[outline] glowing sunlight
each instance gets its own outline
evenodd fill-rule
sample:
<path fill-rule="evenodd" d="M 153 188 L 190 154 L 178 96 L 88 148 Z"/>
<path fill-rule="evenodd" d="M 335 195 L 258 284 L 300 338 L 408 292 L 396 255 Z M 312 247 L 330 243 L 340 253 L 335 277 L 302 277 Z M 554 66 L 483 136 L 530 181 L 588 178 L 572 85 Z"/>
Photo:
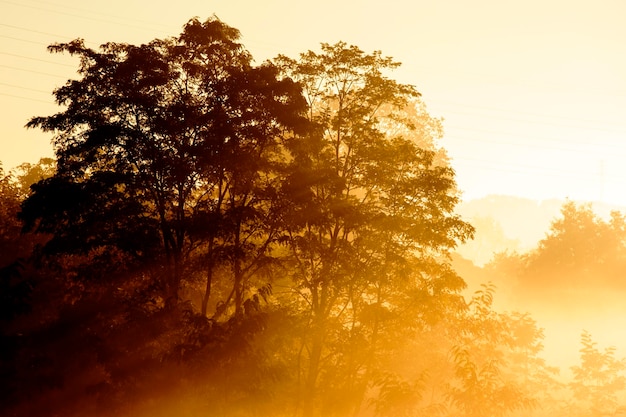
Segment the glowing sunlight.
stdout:
<path fill-rule="evenodd" d="M 560 0 L 335 1 L 157 1 L 1 0 L 0 29 L 0 326 L 0 414 L 10 416 L 275 416 L 604 417 L 626 415 L 626 5 L 620 1 L 575 2 Z"/>

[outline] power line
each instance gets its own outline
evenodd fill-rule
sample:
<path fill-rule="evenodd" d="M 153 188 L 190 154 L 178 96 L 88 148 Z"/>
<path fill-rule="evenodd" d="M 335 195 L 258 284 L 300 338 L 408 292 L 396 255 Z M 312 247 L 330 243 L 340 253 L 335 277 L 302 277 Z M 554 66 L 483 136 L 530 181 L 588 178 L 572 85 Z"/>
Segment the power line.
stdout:
<path fill-rule="evenodd" d="M 547 149 L 578 152 L 588 152 L 588 151 L 557 146 L 552 146 L 496 140 L 494 141 L 474 137 L 461 140 L 494 144 L 500 144 L 506 146 L 516 146 L 530 148 Z M 542 115 L 516 111 L 509 111 L 463 104 L 454 103 L 453 105 L 459 106 L 470 109 L 475 109 L 491 111 L 496 111 L 502 113 L 528 115 L 551 119 L 574 120 L 579 122 L 584 120 Z M 446 128 L 456 129 L 502 136 L 513 136 L 525 138 L 530 137 L 527 135 L 511 132 L 464 127 L 460 126 L 448 125 Z M 617 130 L 605 129 L 598 127 L 584 127 L 559 124 L 542 121 L 532 120 L 527 122 L 534 124 L 551 125 L 558 127 L 575 128 L 601 131 L 618 134 L 624 134 L 625 132 Z M 1 26 L 20 30 L 38 34 L 42 34 L 51 36 L 66 37 L 61 35 L 26 28 L 8 24 L 0 23 Z M 4 67 L 16 70 L 51 76 L 58 76 L 53 74 L 21 68 L 2 65 Z M 493 75 L 473 73 L 465 73 L 461 72 L 464 76 L 479 77 L 494 79 Z M 490 120 L 512 120 L 509 118 L 491 115 L 480 115 L 480 117 Z M 22 7 L 34 7 L 9 1 L 3 0 L 1 2 Z M 539 139 L 551 141 L 556 141 L 559 139 L 548 137 L 538 137 L 533 135 L 532 139 Z M 464 112 L 447 111 L 451 114 L 461 114 L 473 116 L 476 114 L 470 112 L 462 113 Z M 22 58 L 51 63 L 53 62 L 30 57 L 22 56 Z M 68 14 L 70 16 L 87 19 L 96 20 L 83 15 Z M 35 3 L 48 4 L 52 6 L 61 6 L 54 3 L 39 1 Z M 34 42 L 23 39 L 16 38 L 0 35 L 4 37 L 14 39 L 25 42 Z M 589 145 L 588 143 L 575 142 L 569 141 L 568 143 L 584 145 Z M 102 22 L 119 24 L 110 20 L 97 20 Z M 73 8 L 75 10 L 83 12 L 88 10 Z M 450 136 L 446 136 L 447 141 L 451 139 Z M 71 65 L 59 64 L 65 66 L 72 67 Z M 56 11 L 56 13 L 67 14 L 62 12 Z M 87 12 L 98 14 L 97 12 Z M 127 27 L 132 25 L 125 24 Z M 138 28 L 138 26 L 132 26 Z"/>
<path fill-rule="evenodd" d="M 504 141 L 500 139 L 494 140 L 485 139 L 484 137 L 477 137 L 473 136 L 468 138 L 460 138 L 452 136 L 447 136 L 444 138 L 448 141 L 457 139 L 466 142 L 479 142 L 497 145 L 544 149 L 551 150 L 588 153 L 590 151 L 560 146 L 550 146 L 534 144 L 513 142 L 509 141 Z M 474 132 L 485 133 L 492 135 L 497 135 L 501 137 L 510 136 L 525 138 L 529 137 L 528 135 L 510 132 L 486 129 L 472 128 L 461 126 L 448 125 L 447 128 Z M 2 67 L 43 75 L 61 78 L 65 78 L 65 76 L 6 65 L 0 65 Z M 534 140 L 539 139 L 549 141 L 557 141 L 558 139 L 551 137 L 538 137 L 535 135 L 531 136 Z M 600 130 L 611 133 L 624 134 L 625 132 L 598 128 L 595 130 Z M 586 142 L 574 142 L 570 141 L 567 143 L 572 143 L 576 145 L 590 145 Z M 24 87 L 12 85 L 14 87 L 28 89 L 28 87 Z M 501 120 L 492 116 L 487 116 L 487 118 Z M 575 128 L 571 126 L 557 125 L 561 127 Z M 72 67 L 72 65 L 68 65 L 62 64 L 63 66 Z M 615 147 L 608 146 L 610 149 Z M 7 54 L 10 55 L 17 55 L 15 54 Z M 46 62 L 45 60 L 38 60 Z"/>
<path fill-rule="evenodd" d="M 502 73 L 492 73 L 492 74 L 476 72 L 470 72 L 466 70 L 460 70 L 457 68 L 448 68 L 444 69 L 440 68 L 428 67 L 421 64 L 412 68 L 414 73 L 426 73 L 430 72 L 435 74 L 440 77 L 443 74 L 453 74 L 455 78 L 459 76 L 463 78 L 477 80 L 481 83 L 495 85 L 508 85 L 511 83 L 502 77 Z M 550 84 L 552 91 L 557 91 L 561 94 L 565 93 L 578 96 L 582 90 L 578 84 L 576 89 L 572 89 L 571 85 L 559 83 L 562 80 L 558 79 L 555 83 L 554 79 Z M 515 78 L 515 85 L 522 87 L 528 87 L 528 92 L 533 91 L 529 89 L 540 87 L 542 93 L 546 93 L 546 84 L 526 79 Z M 595 88 L 585 88 L 584 92 L 599 92 L 614 97 L 626 97 L 626 91 L 607 90 L 603 90 Z M 401 67 L 403 71 L 408 67 Z"/>
<path fill-rule="evenodd" d="M 0 95 L 3 96 L 21 99 L 30 101 L 44 103 L 54 105 L 55 103 L 51 101 L 46 101 L 38 99 L 31 98 L 17 95 L 4 93 L 0 92 Z"/>
<path fill-rule="evenodd" d="M 517 110 L 513 111 L 509 110 L 505 110 L 501 108 L 470 105 L 463 103 L 454 102 L 443 100 L 432 99 L 427 101 L 430 103 L 435 103 L 443 104 L 447 106 L 453 106 L 473 109 L 480 110 L 484 110 L 492 112 L 507 113 L 534 117 L 554 119 L 559 119 L 570 122 L 573 121 L 575 122 L 604 123 L 604 122 L 596 120 L 583 119 L 563 116 L 547 115 L 539 113 L 521 111 Z"/>
<path fill-rule="evenodd" d="M 50 93 L 52 92 L 43 90 L 30 88 L 12 84 L 0 82 L 0 85 L 15 88 L 25 90 L 42 93 L 47 94 L 52 94 Z"/>
<path fill-rule="evenodd" d="M 0 23 L 0 26 L 8 27 L 8 28 L 20 30 L 32 33 L 40 34 L 61 38 L 72 38 L 70 37 L 65 35 L 61 35 L 53 33 L 36 30 L 13 25 L 4 23 Z M 2 0 L 0 0 L 0 2 L 5 2 L 6 4 L 6 1 Z"/>
<path fill-rule="evenodd" d="M 110 18 L 127 20 L 151 25 L 155 31 L 157 26 L 164 28 L 168 26 L 156 22 L 137 19 L 130 19 L 127 17 L 95 11 L 89 9 L 73 7 L 51 2 L 33 0 L 34 3 L 42 4 L 65 9 L 75 10 L 82 13 L 78 14 L 69 13 L 53 9 L 43 9 L 39 6 L 35 6 L 6 0 L 0 0 L 0 2 L 20 7 L 24 7 L 56 13 L 64 14 L 73 17 L 98 21 L 104 23 L 123 25 L 142 30 L 154 30 L 134 24 L 123 23 L 109 19 L 105 20 L 93 18 L 85 15 L 84 13 L 92 14 L 109 17 Z M 459 71 L 456 69 L 447 69 L 448 72 L 452 72 L 460 76 L 479 78 L 492 82 L 498 79 L 497 75 L 477 72 Z M 432 68 L 425 66 L 420 66 L 423 69 L 441 74 L 441 68 Z M 517 85 L 528 85 L 537 84 L 527 81 L 515 80 Z M 254 43 L 278 46 L 278 44 L 250 40 Z M 610 95 L 615 96 L 614 90 L 610 90 Z M 562 86 L 569 91 L 571 90 L 568 86 Z M 624 94 L 620 93 L 619 96 L 626 96 L 626 91 Z M 38 32 L 42 34 L 47 32 Z M 607 90 L 602 92 L 606 94 Z M 542 88 L 546 87 L 542 85 Z"/>
<path fill-rule="evenodd" d="M 35 61 L 47 63 L 54 65 L 63 66 L 73 68 L 77 68 L 75 67 L 77 66 L 68 64 L 50 61 L 51 60 L 46 60 L 37 58 L 29 57 L 24 55 L 16 54 L 0 51 L 0 55 L 4 55 L 9 56 Z"/>
<path fill-rule="evenodd" d="M 588 178 L 588 176 L 583 172 L 543 166 L 529 165 L 518 163 L 498 164 L 497 161 L 483 159 L 464 157 L 451 158 L 452 166 L 460 167 L 455 162 L 461 161 L 470 162 L 474 167 L 484 171 L 491 171 L 506 172 L 518 174 L 539 173 L 551 176 L 560 177 L 569 177 Z M 467 166 L 468 164 L 464 163 L 463 165 Z"/>
<path fill-rule="evenodd" d="M 29 40 L 24 39 L 0 34 L 0 37 L 8 39 L 15 40 L 22 42 L 34 44 L 39 45 L 48 46 L 46 43 Z M 2 25 L 1 22 L 0 25 Z"/>
<path fill-rule="evenodd" d="M 8 24 L 4 24 L 0 23 L 0 25 L 29 32 L 43 34 L 60 37 L 67 37 L 67 36 L 30 29 Z M 453 71 L 464 76 L 468 76 L 478 77 L 492 81 L 497 77 L 492 74 L 474 73 L 449 70 L 447 71 Z M 119 16 L 90 11 L 86 9 L 71 8 L 78 11 L 102 15 L 118 18 L 123 18 Z M 104 23 L 122 24 L 138 29 L 146 30 L 146 28 L 135 25 L 125 24 L 109 20 L 97 20 Z M 26 5 L 5 0 L 0 0 L 0 2 L 17 6 L 24 7 L 35 8 L 34 6 Z M 35 1 L 35 3 L 46 4 L 67 8 L 67 6 L 49 2 L 41 1 Z M 602 90 L 602 94 L 615 96 L 614 90 Z M 91 19 L 89 16 L 69 14 L 71 16 L 86 19 Z M 269 44 L 266 42 L 259 42 L 251 39 L 251 42 L 259 44 Z M 155 26 L 157 25 L 165 27 L 164 25 L 153 22 L 149 22 L 150 24 Z M 516 80 L 516 85 L 524 85 L 519 80 Z M 437 73 L 441 74 L 441 69 L 436 69 Z M 62 13 L 62 12 L 51 10 L 47 10 L 52 12 Z M 483 108 L 491 111 L 499 109 L 491 109 Z M 130 20 L 141 21 L 137 19 L 125 19 Z M 472 108 L 477 108 L 479 107 L 472 106 Z M 278 44 L 270 44 L 273 45 L 278 46 Z M 619 96 L 623 96 L 621 93 Z M 521 114 L 521 112 L 515 112 Z M 430 101 L 434 103 L 435 101 Z"/>
<path fill-rule="evenodd" d="M 540 175 L 544 177 L 573 179 L 584 180 L 588 182 L 595 182 L 600 181 L 602 187 L 608 183 L 619 185 L 626 185 L 626 173 L 622 175 L 617 174 L 607 175 L 605 170 L 601 168 L 597 173 L 595 169 L 586 171 L 571 169 L 565 169 L 554 167 L 536 166 L 517 163 L 513 163 L 504 165 L 498 165 L 497 161 L 472 158 L 458 157 L 460 158 L 451 158 L 451 165 L 456 172 L 470 169 L 476 176 L 478 171 L 482 171 L 490 173 L 495 172 L 500 172 L 525 176 L 533 176 Z M 496 161 L 496 165 L 492 164 Z M 469 178 L 465 176 L 461 178 Z"/>
<path fill-rule="evenodd" d="M 602 154 L 609 152 L 613 158 L 621 158 L 626 159 L 626 146 L 612 145 L 604 143 L 594 145 L 596 149 L 578 149 L 573 147 L 559 146 L 548 146 L 542 143 L 521 143 L 498 140 L 490 140 L 475 136 L 466 137 L 452 136 L 445 136 L 446 143 L 468 144 L 466 145 L 481 143 L 492 145 L 500 145 L 504 147 L 515 147 L 523 149 L 531 153 L 536 156 L 542 155 L 544 151 L 552 152 L 546 155 L 552 155 L 557 152 L 559 158 L 563 161 L 569 156 L 573 156 L 572 154 L 588 158 L 594 155 Z M 447 153 L 452 160 L 472 160 L 471 157 L 460 157 L 455 155 L 453 151 L 456 147 L 458 152 L 466 153 L 466 151 L 459 151 L 459 145 L 453 147 L 443 146 Z M 476 158 L 472 159 L 483 163 L 492 163 L 494 159 L 474 159 Z M 474 146 L 472 150 L 474 151 L 491 153 L 492 149 L 483 150 Z M 515 150 L 510 150 L 509 154 L 519 157 L 520 153 Z M 480 131 L 480 129 L 475 129 L 467 128 L 464 130 L 475 131 Z M 590 145 L 590 143 L 585 143 L 577 142 L 578 145 Z"/>
<path fill-rule="evenodd" d="M 45 72 L 27 69 L 8 65 L 0 64 L 0 67 L 6 68 L 14 70 L 32 73 L 49 76 L 57 78 L 65 78 L 65 76 L 57 74 L 53 74 Z"/>
<path fill-rule="evenodd" d="M 71 17 L 103 23 L 113 24 L 117 25 L 124 26 L 145 31 L 153 31 L 153 29 L 125 23 L 102 19 L 90 17 L 78 14 L 69 13 L 57 10 L 51 9 L 46 9 L 39 7 L 17 3 L 5 0 L 0 0 L 0 3 L 3 3 L 15 6 L 43 11 Z"/>
<path fill-rule="evenodd" d="M 497 116 L 498 117 L 486 116 L 493 119 L 511 121 L 523 123 L 531 123 L 537 125 L 560 127 L 566 126 L 570 128 L 611 132 L 617 132 L 613 129 L 607 129 L 602 127 L 594 126 L 577 125 L 557 123 L 544 120 L 523 119 Z M 540 117 L 551 119 L 559 119 L 600 124 L 618 127 L 619 125 L 598 121 L 587 121 L 579 119 L 571 119 L 544 115 Z M 469 112 L 463 112 L 446 110 L 446 114 L 455 114 L 465 116 L 480 116 L 484 117 L 485 115 Z M 518 114 L 516 111 L 507 111 L 507 113 Z M 626 129 L 619 132 L 620 133 L 626 134 Z M 471 106 L 466 106 L 466 108 L 474 108 Z"/>
<path fill-rule="evenodd" d="M 117 19 L 132 21 L 139 23 L 160 26 L 166 27 L 167 25 L 157 23 L 150 21 L 143 20 L 134 18 L 129 18 L 124 16 L 116 15 L 108 13 L 96 12 L 92 10 L 74 7 L 70 7 L 56 3 L 46 1 L 36 0 L 30 0 L 35 3 L 44 4 L 55 7 L 60 7 L 73 10 L 80 12 L 84 12 L 96 15 Z"/>

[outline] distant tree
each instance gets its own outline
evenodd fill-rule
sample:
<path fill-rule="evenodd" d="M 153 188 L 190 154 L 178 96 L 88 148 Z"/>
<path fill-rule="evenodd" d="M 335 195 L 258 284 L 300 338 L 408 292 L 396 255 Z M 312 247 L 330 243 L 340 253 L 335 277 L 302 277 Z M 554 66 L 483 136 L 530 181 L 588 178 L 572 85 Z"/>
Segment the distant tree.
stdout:
<path fill-rule="evenodd" d="M 525 256 L 525 268 L 522 272 L 520 285 L 532 291 L 537 285 L 547 289 L 556 289 L 565 286 L 576 289 L 605 287 L 622 288 L 621 272 L 626 265 L 626 232 L 624 228 L 624 215 L 618 212 L 612 212 L 610 220 L 603 220 L 594 213 L 590 205 L 578 205 L 572 202 L 568 202 L 563 205 L 560 217 L 554 220 L 545 238 L 540 241 L 537 248 Z"/>
<path fill-rule="evenodd" d="M 56 115 L 33 118 L 26 126 L 52 132 L 58 167 L 54 175 L 35 184 L 21 211 L 27 228 L 54 235 L 47 246 L 49 252 L 85 253 L 111 249 L 120 250 L 137 260 L 151 264 L 150 271 L 166 305 L 176 305 L 192 253 L 203 253 L 207 284 L 202 308 L 205 313 L 216 257 L 231 264 L 237 313 L 242 309 L 244 286 L 240 261 L 251 250 L 253 260 L 262 254 L 263 245 L 251 247 L 251 239 L 261 225 L 248 226 L 249 221 L 260 222 L 264 216 L 257 207 L 262 204 L 267 214 L 271 171 L 268 163 L 279 153 L 278 140 L 284 131 L 295 125 L 304 106 L 298 85 L 278 77 L 277 69 L 268 63 L 254 68 L 250 54 L 238 42 L 239 32 L 215 18 L 206 21 L 190 20 L 179 37 L 155 40 L 139 46 L 122 43 L 106 43 L 98 51 L 87 47 L 81 39 L 50 46 L 50 52 L 67 52 L 80 58 L 79 79 L 69 81 L 54 92 L 57 102 L 67 108 Z"/>
<path fill-rule="evenodd" d="M 20 233 L 21 228 L 21 224 L 18 219 L 17 215 L 19 211 L 21 202 L 19 190 L 15 183 L 10 175 L 6 174 L 0 164 L 0 267 L 5 266 L 7 262 L 12 262 L 16 256 L 11 255 L 16 240 Z"/>
<path fill-rule="evenodd" d="M 15 168 L 10 173 L 15 183 L 18 188 L 22 198 L 25 199 L 30 193 L 30 186 L 54 175 L 56 168 L 56 161 L 52 158 L 41 158 L 36 164 L 26 163 L 21 164 Z"/>
<path fill-rule="evenodd" d="M 569 385 L 573 392 L 575 398 L 578 402 L 578 409 L 582 415 L 597 416 L 609 415 L 614 412 L 618 405 L 619 393 L 626 389 L 626 378 L 623 373 L 626 368 L 626 361 L 615 357 L 616 351 L 614 347 L 608 347 L 602 351 L 598 349 L 589 332 L 583 331 L 581 335 L 580 365 L 571 367 L 574 375 L 573 381 Z"/>
<path fill-rule="evenodd" d="M 29 300 L 32 290 L 33 283 L 32 278 L 25 271 L 35 245 L 45 243 L 47 237 L 37 237 L 30 234 L 22 234 L 22 223 L 18 217 L 21 205 L 28 193 L 29 186 L 40 178 L 52 175 L 53 159 L 42 159 L 38 165 L 24 164 L 6 174 L 0 164 L 0 320 L 10 319 L 29 310 L 31 306 Z"/>
<path fill-rule="evenodd" d="M 29 255 L 30 248 L 20 234 L 21 224 L 17 216 L 22 201 L 19 189 L 11 175 L 5 173 L 0 164 L 0 324 L 30 309 L 28 299 L 32 290 L 30 282 L 22 278 L 23 262 L 25 257 Z M 0 326 L 0 338 L 3 334 L 3 327 Z"/>
<path fill-rule="evenodd" d="M 24 373 L 24 364 L 18 360 L 24 339 L 21 328 L 14 323 L 29 314 L 34 308 L 42 308 L 33 302 L 33 294 L 36 282 L 33 266 L 29 261 L 35 244 L 46 242 L 44 238 L 21 233 L 22 224 L 18 217 L 20 206 L 24 198 L 23 188 L 28 181 L 14 172 L 5 173 L 0 163 L 0 404 L 9 404 L 13 402 L 18 394 L 19 380 Z M 0 405 L 0 415 L 4 407 Z"/>
<path fill-rule="evenodd" d="M 308 319 L 299 357 L 303 379 L 303 407 L 305 416 L 324 410 L 323 393 L 335 412 L 341 407 L 356 412 L 379 360 L 393 343 L 385 339 L 394 331 L 397 320 L 410 320 L 407 308 L 418 305 L 424 308 L 415 317 L 419 320 L 423 314 L 436 315 L 437 307 L 429 312 L 425 305 L 442 307 L 465 284 L 449 267 L 446 256 L 450 248 L 471 236 L 473 228 L 452 213 L 458 198 L 452 171 L 433 144 L 439 126 L 416 104 L 419 95 L 413 86 L 401 84 L 387 77 L 387 73 L 400 65 L 377 52 L 366 54 L 358 48 L 341 42 L 333 45 L 323 44 L 320 54 L 309 50 L 297 60 L 281 56 L 275 61 L 287 75 L 300 83 L 309 106 L 308 118 L 314 127 L 308 134 L 295 136 L 288 144 L 292 160 L 283 189 L 284 200 L 285 244 L 292 262 L 290 270 L 294 291 L 300 298 L 300 308 Z"/>

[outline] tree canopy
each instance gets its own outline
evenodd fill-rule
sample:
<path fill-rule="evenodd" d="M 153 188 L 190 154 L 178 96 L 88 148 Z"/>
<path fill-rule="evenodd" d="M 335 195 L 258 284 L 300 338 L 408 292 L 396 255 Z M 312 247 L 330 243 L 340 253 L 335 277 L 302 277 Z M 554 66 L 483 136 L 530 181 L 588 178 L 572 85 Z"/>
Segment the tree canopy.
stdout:
<path fill-rule="evenodd" d="M 297 126 L 305 104 L 295 83 L 278 77 L 278 70 L 269 64 L 253 67 L 251 55 L 238 43 L 239 31 L 214 18 L 203 22 L 192 18 L 178 38 L 158 39 L 140 46 L 109 42 L 97 50 L 86 47 L 82 40 L 49 46 L 50 52 L 66 52 L 80 57 L 79 78 L 54 91 L 57 102 L 67 108 L 54 116 L 35 117 L 26 125 L 52 132 L 58 166 L 54 176 L 35 185 L 33 195 L 23 204 L 22 215 L 27 227 L 54 235 L 47 246 L 49 250 L 82 252 L 115 247 L 134 257 L 161 264 L 156 272 L 164 301 L 176 302 L 191 252 L 203 244 L 211 244 L 219 233 L 225 242 L 240 230 L 245 212 L 262 198 L 251 194 L 270 184 L 262 184 L 271 174 L 273 161 L 279 153 L 279 142 L 284 132 Z M 204 235 L 195 232 L 205 229 Z"/>
<path fill-rule="evenodd" d="M 7 175 L 0 171 L 0 243 L 4 249 L 0 271 L 0 377 L 7 381 L 0 393 L 0 411 L 13 415 L 133 415 L 422 416 L 501 416 L 533 412 L 551 391 L 564 388 L 554 380 L 555 371 L 540 358 L 543 330 L 525 313 L 499 313 L 493 309 L 494 287 L 488 284 L 465 300 L 465 283 L 450 263 L 456 245 L 473 237 L 474 228 L 454 212 L 460 198 L 450 161 L 440 144 L 442 121 L 430 116 L 416 86 L 397 82 L 391 74 L 401 64 L 377 51 L 369 53 L 340 41 L 290 58 L 282 55 L 258 65 L 240 42 L 240 32 L 215 18 L 188 20 L 179 36 L 153 40 L 145 44 L 108 43 L 92 49 L 81 39 L 49 46 L 50 52 L 78 56 L 78 76 L 52 92 L 61 110 L 53 115 L 34 117 L 26 126 L 51 133 L 56 159 L 22 165 Z M 594 257 L 623 239 L 623 219 L 617 214 L 606 224 L 569 205 L 528 265 L 555 258 L 573 261 L 559 248 L 590 227 L 600 243 L 608 235 L 618 240 L 598 244 Z M 609 351 L 602 357 L 588 337 L 584 339 L 583 362 L 572 387 L 583 400 L 598 403 L 603 397 L 587 384 L 593 358 L 604 357 L 613 365 L 603 381 L 621 388 L 620 365 Z"/>

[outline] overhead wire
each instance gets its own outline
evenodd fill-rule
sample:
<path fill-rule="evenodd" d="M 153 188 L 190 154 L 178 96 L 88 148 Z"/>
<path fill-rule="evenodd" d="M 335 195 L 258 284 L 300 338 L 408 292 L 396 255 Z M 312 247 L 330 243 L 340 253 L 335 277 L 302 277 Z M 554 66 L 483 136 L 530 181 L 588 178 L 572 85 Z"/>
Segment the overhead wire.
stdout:
<path fill-rule="evenodd" d="M 0 86 L 3 86 L 15 88 L 24 90 L 36 92 L 50 95 L 50 91 L 49 91 L 38 89 L 31 88 L 13 84 L 8 83 L 0 82 Z"/>
<path fill-rule="evenodd" d="M 593 125 L 573 124 L 569 123 L 565 125 L 562 123 L 555 123 L 555 121 L 531 119 L 527 118 L 525 119 L 513 117 L 507 117 L 497 116 L 496 119 L 501 120 L 523 123 L 531 123 L 537 125 L 560 127 L 567 126 L 570 128 L 608 132 L 614 133 L 615 131 L 626 135 L 626 129 L 624 126 L 600 121 L 590 121 L 582 119 L 576 119 L 571 121 L 587 123 L 593 123 Z M 469 116 L 474 117 L 479 116 L 483 116 L 483 114 L 469 111 L 463 112 L 452 110 L 446 110 L 447 115 L 453 114 L 463 116 Z M 544 119 L 567 120 L 567 119 L 557 116 L 544 116 L 537 116 Z M 600 123 L 604 126 L 613 126 L 619 129 L 610 129 L 598 126 Z M 523 114 L 516 111 L 502 111 L 514 115 L 519 114 Z M 469 109 L 473 108 L 470 104 L 464 107 Z M 477 106 L 476 110 L 480 110 Z"/>
<path fill-rule="evenodd" d="M 502 108 L 494 107 L 478 106 L 474 104 L 459 103 L 459 102 L 450 101 L 434 99 L 429 99 L 428 104 L 443 104 L 447 106 L 469 108 L 480 110 L 485 110 L 491 112 L 511 113 L 517 115 L 527 116 L 541 118 L 557 119 L 569 122 L 581 122 L 598 123 L 598 122 L 605 123 L 602 121 L 576 118 L 574 117 L 569 117 L 558 115 L 552 115 L 546 116 L 545 114 L 516 110 L 517 111 L 503 110 Z"/>
<path fill-rule="evenodd" d="M 0 22 L 0 26 L 12 29 L 15 29 L 31 33 L 56 37 L 61 38 L 71 38 L 70 36 L 62 35 L 38 30 L 14 25 Z M 0 0 L 0 2 L 4 2 L 6 0 Z"/>
<path fill-rule="evenodd" d="M 14 37 L 0 34 L 0 38 L 2 38 L 14 40 L 26 43 L 28 43 L 46 46 L 48 45 L 42 42 L 34 41 L 21 38 Z"/>
<path fill-rule="evenodd" d="M 610 144 L 597 142 L 593 143 L 570 140 L 566 143 L 571 146 L 566 147 L 562 145 L 563 141 L 552 136 L 534 135 L 532 137 L 533 141 L 541 140 L 541 143 L 534 143 L 530 141 L 522 143 L 509 140 L 511 138 L 519 138 L 526 139 L 530 136 L 524 134 L 513 132 L 454 125 L 448 125 L 447 128 L 455 130 L 454 134 L 449 134 L 443 137 L 448 144 L 452 140 L 459 140 L 465 142 L 476 142 L 499 146 L 507 146 L 527 148 L 536 148 L 551 151 L 567 151 L 575 153 L 587 153 L 591 151 L 587 148 L 582 148 L 592 146 L 597 149 L 626 151 L 626 147 L 620 146 L 614 143 Z M 483 136 L 477 136 L 463 137 L 458 135 L 458 130 L 470 132 L 476 132 L 484 134 Z M 626 138 L 626 132 L 610 131 L 606 131 L 611 133 L 622 134 Z M 498 139 L 490 139 L 485 136 L 488 135 Z M 572 128 L 565 126 L 561 126 L 571 131 Z"/>
<path fill-rule="evenodd" d="M 58 78 L 63 78 L 64 76 L 58 74 L 54 74 L 46 72 L 34 70 L 23 68 L 12 66 L 10 65 L 0 64 L 0 67 L 9 69 L 14 70 L 32 73 L 40 75 L 44 75 L 53 77 Z"/>
<path fill-rule="evenodd" d="M 4 96 L 9 97 L 16 98 L 24 100 L 42 103 L 49 104 L 54 104 L 54 102 L 50 101 L 46 101 L 44 100 L 27 97 L 11 94 L 0 92 L 0 96 Z"/>
<path fill-rule="evenodd" d="M 35 61 L 42 62 L 53 65 L 63 66 L 71 68 L 76 68 L 76 66 L 74 65 L 67 64 L 43 59 L 26 56 L 21 54 L 17 54 L 0 51 L 0 55 L 2 55 L 14 57 L 22 59 L 30 60 Z"/>
<path fill-rule="evenodd" d="M 555 123 L 554 120 L 584 122 L 592 123 L 605 122 L 576 119 L 570 119 L 565 117 L 490 108 L 461 103 L 456 103 L 436 100 L 432 103 L 456 106 L 470 110 L 465 112 L 450 110 L 446 113 L 468 116 L 477 116 L 471 110 L 486 111 L 493 113 L 489 115 L 480 114 L 480 117 L 495 121 L 505 120 L 570 129 L 575 128 L 617 134 L 626 136 L 626 131 L 619 129 L 609 129 L 597 126 L 574 126 Z M 535 149 L 552 150 L 567 152 L 588 152 L 587 150 L 575 149 L 568 147 L 547 145 L 543 143 L 519 143 L 501 139 L 491 140 L 480 137 L 461 137 L 457 135 L 452 138 L 445 136 L 446 141 L 454 140 L 467 141 L 496 145 L 522 147 Z M 72 17 L 112 24 L 122 25 L 136 29 L 153 31 L 157 23 L 142 21 L 142 24 L 148 24 L 154 27 L 149 29 L 132 23 L 124 23 L 108 19 L 100 19 L 80 14 L 50 9 L 42 10 Z M 512 132 L 451 125 L 445 125 L 446 130 L 464 131 L 475 132 L 509 138 L 513 137 L 528 138 L 528 135 Z M 27 28 L 5 23 L 0 23 L 0 27 L 8 28 L 36 34 L 64 38 L 69 38 L 63 35 Z M 1 64 L 0 67 L 53 77 L 64 78 L 62 75 Z M 69 67 L 74 66 L 18 54 L 0 52 L 0 54 L 11 56 L 18 58 L 42 62 Z M 72 9 L 80 13 L 88 13 L 118 20 L 122 17 L 73 7 Z M 545 120 L 523 120 L 492 114 L 496 112 L 512 115 L 519 115 L 537 117 Z M 28 43 L 40 43 L 34 41 L 0 33 L 0 37 Z M 0 0 L 0 3 L 21 7 L 36 8 L 36 6 L 5 0 Z M 1 95 L 29 100 L 51 103 L 43 100 L 38 100 L 12 94 L 0 93 Z M 41 1 L 33 1 L 37 3 L 47 5 L 51 7 L 67 7 L 56 3 Z M 457 160 L 473 160 L 484 165 L 490 159 L 453 158 Z M 559 139 L 532 136 L 536 140 L 551 141 Z M 585 142 L 574 143 L 570 141 L 573 145 L 590 145 Z M 468 76 L 485 76 L 480 74 L 464 74 Z M 126 20 L 139 22 L 139 20 L 124 18 Z M 27 87 L 13 86 L 11 87 L 27 89 Z M 538 168 L 518 165 L 517 166 L 527 168 Z M 162 24 L 161 29 L 166 26 Z M 506 170 L 511 173 L 510 168 Z M 610 96 L 615 96 L 614 92 Z"/>
<path fill-rule="evenodd" d="M 148 21 L 140 19 L 134 18 L 130 18 L 126 16 L 122 16 L 113 14 L 100 12 L 87 9 L 64 5 L 52 2 L 39 0 L 29 0 L 33 3 L 43 4 L 48 5 L 54 7 L 61 7 L 73 10 L 80 12 L 85 12 L 90 14 L 102 16 L 115 19 L 119 19 L 132 21 L 149 25 L 154 26 L 163 26 L 164 30 L 168 25 L 163 25 L 153 21 Z"/>
<path fill-rule="evenodd" d="M 61 15 L 87 20 L 103 23 L 115 24 L 117 25 L 129 27 L 136 29 L 153 32 L 153 28 L 146 28 L 131 24 L 96 18 L 86 16 L 72 13 L 65 12 L 53 9 L 44 9 L 40 7 L 29 5 L 22 3 L 18 3 L 6 0 L 0 0 L 0 3 L 3 3 L 24 8 L 35 9 L 39 11 L 43 11 L 56 14 Z"/>

